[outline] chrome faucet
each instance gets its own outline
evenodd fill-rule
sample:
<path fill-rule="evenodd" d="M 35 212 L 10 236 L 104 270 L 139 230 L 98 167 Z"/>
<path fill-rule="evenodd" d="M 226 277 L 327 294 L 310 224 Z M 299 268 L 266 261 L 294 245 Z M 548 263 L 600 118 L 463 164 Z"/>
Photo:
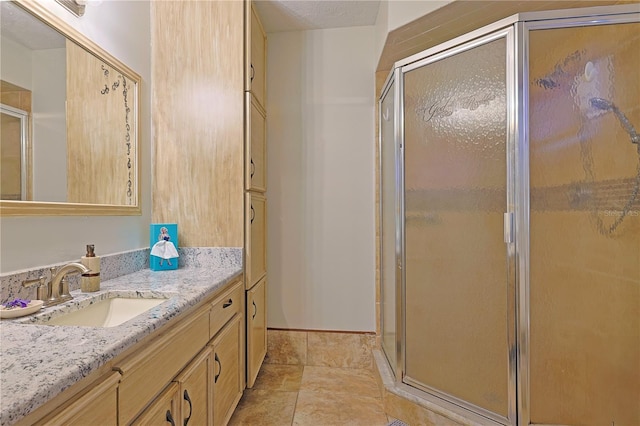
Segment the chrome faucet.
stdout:
<path fill-rule="evenodd" d="M 85 274 L 91 271 L 81 263 L 73 262 L 60 267 L 59 269 L 51 268 L 51 279 L 47 288 L 48 297 L 43 306 L 51 306 L 59 304 L 74 298 L 70 295 L 66 275 L 77 273 Z"/>

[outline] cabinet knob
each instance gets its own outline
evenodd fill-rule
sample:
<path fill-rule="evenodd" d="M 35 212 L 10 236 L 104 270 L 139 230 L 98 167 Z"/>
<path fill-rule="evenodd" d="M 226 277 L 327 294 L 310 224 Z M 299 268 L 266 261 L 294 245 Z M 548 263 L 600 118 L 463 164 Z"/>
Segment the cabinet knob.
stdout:
<path fill-rule="evenodd" d="M 251 73 L 250 80 L 252 82 L 255 76 L 255 70 L 253 64 L 250 64 Z"/>
<path fill-rule="evenodd" d="M 250 221 L 252 224 L 255 218 L 255 210 L 252 204 L 251 207 L 251 217 Z"/>
<path fill-rule="evenodd" d="M 253 318 L 254 320 L 257 313 L 257 306 L 255 302 L 256 301 L 252 301 L 253 306 L 254 308 L 254 312 L 252 316 L 252 320 Z"/>
<path fill-rule="evenodd" d="M 232 305 L 233 301 L 234 300 L 230 299 L 228 301 L 223 304 L 223 309 L 230 307 Z"/>
<path fill-rule="evenodd" d="M 255 173 L 255 164 L 251 158 L 250 163 L 250 176 L 252 179 Z"/>

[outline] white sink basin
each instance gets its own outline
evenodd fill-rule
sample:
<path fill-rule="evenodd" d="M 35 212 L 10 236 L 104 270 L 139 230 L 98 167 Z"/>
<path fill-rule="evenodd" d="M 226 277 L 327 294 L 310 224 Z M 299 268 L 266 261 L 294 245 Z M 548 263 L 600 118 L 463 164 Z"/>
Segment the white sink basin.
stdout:
<path fill-rule="evenodd" d="M 121 324 L 168 300 L 163 298 L 154 298 L 150 299 L 140 298 L 115 297 L 103 300 L 71 312 L 50 319 L 44 323 L 50 325 L 84 326 L 91 327 L 113 327 Z"/>

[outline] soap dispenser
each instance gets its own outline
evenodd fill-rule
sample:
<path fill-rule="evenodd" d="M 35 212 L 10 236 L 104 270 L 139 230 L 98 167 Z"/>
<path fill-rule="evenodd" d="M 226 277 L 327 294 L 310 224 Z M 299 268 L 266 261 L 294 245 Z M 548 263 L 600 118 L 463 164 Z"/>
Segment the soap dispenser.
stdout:
<path fill-rule="evenodd" d="M 89 272 L 81 275 L 81 292 L 95 292 L 100 290 L 100 257 L 95 255 L 95 246 L 91 244 L 86 246 L 86 255 L 81 257 L 81 263 L 89 269 Z"/>

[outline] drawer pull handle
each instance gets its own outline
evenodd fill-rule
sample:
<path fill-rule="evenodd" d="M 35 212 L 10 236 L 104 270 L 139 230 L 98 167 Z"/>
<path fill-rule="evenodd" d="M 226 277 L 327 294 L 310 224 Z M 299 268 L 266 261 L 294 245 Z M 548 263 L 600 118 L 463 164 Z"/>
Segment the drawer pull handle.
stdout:
<path fill-rule="evenodd" d="M 230 299 L 228 301 L 223 304 L 223 309 L 230 307 L 232 305 L 233 301 L 234 300 Z"/>
<path fill-rule="evenodd" d="M 191 417 L 193 412 L 192 401 L 191 401 L 187 390 L 185 390 L 184 393 L 184 400 L 186 400 L 189 404 L 189 415 L 184 421 L 184 426 L 188 426 L 187 425 Z"/>
<path fill-rule="evenodd" d="M 255 208 L 254 210 L 253 205 L 251 205 L 251 219 L 250 221 L 252 224 L 255 218 Z"/>
<path fill-rule="evenodd" d="M 166 415 L 166 421 L 172 425 L 170 426 L 175 426 L 175 422 L 171 414 L 170 410 L 167 410 Z"/>
<path fill-rule="evenodd" d="M 250 64 L 251 73 L 250 80 L 252 82 L 255 76 L 255 70 L 253 64 Z"/>
<path fill-rule="evenodd" d="M 253 306 L 254 308 L 254 312 L 252 316 L 252 320 L 253 318 L 254 320 L 257 313 L 257 306 L 255 302 L 256 301 L 252 301 Z"/>
<path fill-rule="evenodd" d="M 255 173 L 255 164 L 251 158 L 250 163 L 250 176 L 252 179 Z"/>
<path fill-rule="evenodd" d="M 215 354 L 215 362 L 218 363 L 219 367 L 219 371 L 217 375 L 215 375 L 214 379 L 214 383 L 217 383 L 217 381 L 221 373 L 222 368 L 221 365 L 220 359 L 219 359 L 217 354 Z"/>

